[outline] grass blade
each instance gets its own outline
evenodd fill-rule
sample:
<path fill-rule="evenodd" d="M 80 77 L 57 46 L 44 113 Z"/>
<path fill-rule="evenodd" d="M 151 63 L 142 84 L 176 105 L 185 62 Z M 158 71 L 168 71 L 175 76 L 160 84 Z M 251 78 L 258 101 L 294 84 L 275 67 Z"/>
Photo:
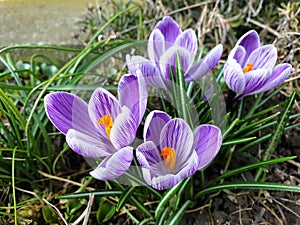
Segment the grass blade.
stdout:
<path fill-rule="evenodd" d="M 246 182 L 234 182 L 226 183 L 211 187 L 209 187 L 201 191 L 196 195 L 195 195 L 194 199 L 197 199 L 206 195 L 212 193 L 225 190 L 247 189 L 260 190 L 266 190 L 283 191 L 296 192 L 300 192 L 300 186 L 284 184 L 280 184 L 268 182 L 250 182 L 244 181 Z"/>
<path fill-rule="evenodd" d="M 265 161 L 269 159 L 272 155 L 274 151 L 277 147 L 280 139 L 284 132 L 286 124 L 289 118 L 290 113 L 295 99 L 296 92 L 294 91 L 286 102 L 286 103 L 277 121 L 277 125 L 276 126 L 273 130 L 271 134 L 271 139 L 269 139 L 269 141 L 267 145 L 267 149 L 265 151 L 262 156 L 262 160 Z M 262 173 L 262 169 L 260 167 L 257 172 L 255 176 L 255 180 L 257 181 Z"/>

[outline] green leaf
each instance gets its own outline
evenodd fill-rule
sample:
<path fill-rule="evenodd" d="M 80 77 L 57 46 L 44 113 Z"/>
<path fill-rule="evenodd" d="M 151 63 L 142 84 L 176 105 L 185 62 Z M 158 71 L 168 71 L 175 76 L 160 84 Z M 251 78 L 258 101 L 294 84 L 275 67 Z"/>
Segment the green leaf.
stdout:
<path fill-rule="evenodd" d="M 296 192 L 300 192 L 300 186 L 291 185 L 285 184 L 280 184 L 268 182 L 252 182 L 245 181 L 241 182 L 231 182 L 220 184 L 215 186 L 209 187 L 201 191 L 196 195 L 195 195 L 194 199 L 197 199 L 211 193 L 227 190 L 247 189 L 260 190 L 266 190 L 285 191 Z"/>
<path fill-rule="evenodd" d="M 169 202 L 172 197 L 177 193 L 185 182 L 184 178 L 182 181 L 181 181 L 176 185 L 170 189 L 165 192 L 156 209 L 155 214 L 155 219 L 158 220 L 165 209 L 165 207 Z"/>
<path fill-rule="evenodd" d="M 187 188 L 191 186 L 189 185 L 193 185 L 192 181 L 192 177 L 190 177 L 186 179 L 185 180 L 183 184 L 179 190 L 177 195 L 176 196 L 176 201 L 174 205 L 174 210 L 177 210 L 178 207 L 182 198 L 186 196 L 183 195 L 188 194 L 189 194 L 189 191 L 187 191 Z"/>
<path fill-rule="evenodd" d="M 258 121 L 254 122 L 251 123 L 245 126 L 244 126 L 238 130 L 239 131 L 234 132 L 232 136 L 240 136 L 241 134 L 245 134 L 246 132 L 250 130 L 251 131 L 256 127 L 269 121 L 278 116 L 280 112 L 276 113 L 272 115 Z"/>
<path fill-rule="evenodd" d="M 289 98 L 286 102 L 284 107 L 280 114 L 280 115 L 277 121 L 277 124 L 273 130 L 271 134 L 271 137 L 267 145 L 267 149 L 263 152 L 262 159 L 264 161 L 268 160 L 273 155 L 274 151 L 277 147 L 282 135 L 283 135 L 287 121 L 288 121 L 289 117 L 295 98 L 296 93 L 294 90 L 293 92 Z M 262 169 L 258 169 L 258 170 L 255 176 L 255 180 L 257 181 L 262 173 Z"/>
<path fill-rule="evenodd" d="M 296 156 L 289 156 L 291 157 L 286 157 L 260 162 L 255 163 L 241 167 L 238 168 L 228 172 L 222 175 L 215 179 L 212 183 L 215 183 L 226 178 L 243 172 L 254 169 L 268 166 L 274 164 L 280 163 L 286 161 L 296 158 Z"/>
<path fill-rule="evenodd" d="M 156 223 L 154 224 L 159 225 L 164 225 L 166 220 L 167 220 L 166 217 L 167 219 L 171 210 L 169 207 L 165 207 L 167 208 L 164 208 L 162 213 L 161 214 L 159 219 L 156 219 Z"/>
<path fill-rule="evenodd" d="M 250 137 L 248 138 L 241 138 L 233 140 L 227 141 L 222 144 L 224 146 L 228 145 L 232 145 L 239 144 L 251 141 L 257 138 L 255 137 Z"/>
<path fill-rule="evenodd" d="M 113 216 L 115 212 L 115 206 L 111 204 L 108 202 L 104 202 L 102 203 L 101 203 L 98 209 L 96 214 L 96 218 L 99 223 L 104 223 L 111 219 Z"/>
<path fill-rule="evenodd" d="M 186 210 L 192 203 L 193 202 L 189 200 L 185 202 L 174 214 L 175 215 L 172 215 L 166 223 L 166 224 L 171 225 L 176 225 L 180 223 L 181 219 L 184 214 Z"/>
<path fill-rule="evenodd" d="M 135 189 L 135 186 L 131 186 L 133 187 L 127 187 L 122 193 L 122 194 L 119 199 L 118 203 L 116 207 L 116 211 L 118 212 L 126 203 Z"/>
<path fill-rule="evenodd" d="M 179 88 L 179 97 L 180 107 L 181 117 L 186 120 L 188 119 L 187 107 L 186 106 L 188 105 L 186 99 L 186 90 L 185 83 L 184 72 L 182 68 L 180 57 L 179 53 L 177 51 L 176 58 L 176 87 Z M 189 125 L 191 125 L 190 122 Z M 188 120 L 187 122 L 189 122 Z"/>
<path fill-rule="evenodd" d="M 82 203 L 77 199 L 72 199 L 68 201 L 66 206 L 67 208 L 67 212 L 69 215 L 73 215 L 76 211 L 82 207 Z"/>
<path fill-rule="evenodd" d="M 153 220 L 153 218 L 147 218 L 145 219 L 139 223 L 137 224 L 140 225 L 146 225 L 150 224 Z"/>
<path fill-rule="evenodd" d="M 59 222 L 58 221 L 57 216 L 55 211 L 49 206 L 46 206 L 42 207 L 42 214 L 44 219 L 47 223 L 51 223 L 51 224 Z"/>

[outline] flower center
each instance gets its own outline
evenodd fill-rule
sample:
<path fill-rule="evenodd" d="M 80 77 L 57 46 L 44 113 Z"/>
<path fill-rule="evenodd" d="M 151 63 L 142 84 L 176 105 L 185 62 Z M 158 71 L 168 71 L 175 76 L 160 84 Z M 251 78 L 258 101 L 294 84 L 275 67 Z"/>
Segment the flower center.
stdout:
<path fill-rule="evenodd" d="M 107 115 L 106 115 L 102 117 L 98 120 L 98 124 L 101 124 L 105 126 L 105 128 L 108 138 L 110 138 L 110 135 L 111 129 L 113 125 L 113 121 L 111 116 Z"/>
<path fill-rule="evenodd" d="M 176 153 L 174 149 L 169 147 L 165 147 L 161 152 L 161 155 L 163 158 L 165 166 L 171 170 L 171 171 L 174 170 L 175 165 L 176 161 Z"/>
<path fill-rule="evenodd" d="M 252 63 L 248 63 L 245 67 L 243 71 L 245 73 L 249 72 L 253 70 L 253 64 Z"/>

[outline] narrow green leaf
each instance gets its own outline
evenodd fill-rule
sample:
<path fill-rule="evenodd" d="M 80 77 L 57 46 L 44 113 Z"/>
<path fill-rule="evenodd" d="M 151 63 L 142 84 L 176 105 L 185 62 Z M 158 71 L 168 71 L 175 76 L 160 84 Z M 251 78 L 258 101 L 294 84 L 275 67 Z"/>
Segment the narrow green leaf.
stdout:
<path fill-rule="evenodd" d="M 131 196 L 131 199 L 130 199 L 136 207 L 138 209 L 146 216 L 150 217 L 154 217 L 153 216 L 149 210 L 139 201 L 135 198 Z"/>
<path fill-rule="evenodd" d="M 173 214 L 166 223 L 166 224 L 171 225 L 176 225 L 180 223 L 181 219 L 183 216 L 186 210 L 192 203 L 192 201 L 190 200 L 186 201 L 174 214 L 174 216 Z"/>
<path fill-rule="evenodd" d="M 179 97 L 180 107 L 181 117 L 189 123 L 191 126 L 190 121 L 187 121 L 188 117 L 187 108 L 188 105 L 186 101 L 186 90 L 185 83 L 184 72 L 182 68 L 180 56 L 178 51 L 176 55 L 176 81 L 177 85 L 176 88 L 179 88 Z"/>
<path fill-rule="evenodd" d="M 286 157 L 274 159 L 266 161 L 259 162 L 248 165 L 241 167 L 238 168 L 228 172 L 220 176 L 214 180 L 213 181 L 212 183 L 214 184 L 219 181 L 231 176 L 244 172 L 249 170 L 256 169 L 261 167 L 265 167 L 270 165 L 279 163 L 290 160 L 296 158 L 296 156 L 289 156 L 291 157 Z"/>
<path fill-rule="evenodd" d="M 195 195 L 194 199 L 197 199 L 211 193 L 227 190 L 247 189 L 260 190 L 268 190 L 281 191 L 300 192 L 300 186 L 291 185 L 285 184 L 280 184 L 268 182 L 252 182 L 245 181 L 241 182 L 232 182 L 220 184 L 215 186 L 209 187 L 199 192 Z"/>
<path fill-rule="evenodd" d="M 179 190 L 177 196 L 176 195 L 176 200 L 175 204 L 173 208 L 173 210 L 177 210 L 178 207 L 180 203 L 180 201 L 183 197 L 184 194 L 186 194 L 188 185 L 189 185 L 192 180 L 192 177 L 190 177 L 186 179 L 185 180 L 183 184 Z"/>
<path fill-rule="evenodd" d="M 228 127 L 223 134 L 223 139 L 225 139 L 236 125 L 237 124 L 241 121 L 239 119 L 235 119 Z"/>
<path fill-rule="evenodd" d="M 250 131 L 254 129 L 254 128 L 271 120 L 278 116 L 281 113 L 279 112 L 278 112 L 274 114 L 258 121 L 251 123 L 245 126 L 244 126 L 237 131 L 232 134 L 232 136 L 240 136 L 241 134 L 245 134 L 246 132 L 250 130 Z"/>
<path fill-rule="evenodd" d="M 255 137 L 250 137 L 248 138 L 242 138 L 233 140 L 227 141 L 222 144 L 224 146 L 228 145 L 232 145 L 239 144 L 251 141 L 257 138 Z"/>
<path fill-rule="evenodd" d="M 116 207 L 116 211 L 118 212 L 126 203 L 135 189 L 135 187 L 133 186 L 129 187 L 127 187 L 122 193 L 118 201 L 118 203 Z"/>
<path fill-rule="evenodd" d="M 271 134 L 271 138 L 268 143 L 267 145 L 267 149 L 263 152 L 262 159 L 264 161 L 268 160 L 273 155 L 274 151 L 277 147 L 282 135 L 283 135 L 285 128 L 287 122 L 293 105 L 294 103 L 296 93 L 294 90 L 293 92 L 289 98 L 286 102 L 284 107 L 280 114 L 279 118 L 278 118 L 276 127 L 273 130 Z M 258 170 L 255 176 L 255 180 L 257 181 L 262 173 L 262 169 L 258 169 Z"/>
<path fill-rule="evenodd" d="M 279 107 L 279 104 L 272 106 L 255 114 L 247 118 L 242 121 L 244 123 L 254 120 L 267 113 L 270 112 L 275 109 Z"/>
<path fill-rule="evenodd" d="M 164 208 L 162 213 L 159 219 L 156 219 L 156 223 L 154 224 L 159 225 L 164 225 L 166 220 L 168 219 L 169 214 L 171 210 L 169 207 L 165 207 L 167 208 Z"/>
<path fill-rule="evenodd" d="M 153 218 L 147 218 L 145 219 L 138 224 L 139 225 L 146 225 L 150 224 L 153 220 Z"/>
<path fill-rule="evenodd" d="M 165 206 L 169 203 L 170 199 L 177 193 L 185 182 L 185 180 L 182 180 L 176 185 L 170 189 L 165 192 L 156 209 L 155 214 L 155 219 L 158 220 L 164 210 Z"/>

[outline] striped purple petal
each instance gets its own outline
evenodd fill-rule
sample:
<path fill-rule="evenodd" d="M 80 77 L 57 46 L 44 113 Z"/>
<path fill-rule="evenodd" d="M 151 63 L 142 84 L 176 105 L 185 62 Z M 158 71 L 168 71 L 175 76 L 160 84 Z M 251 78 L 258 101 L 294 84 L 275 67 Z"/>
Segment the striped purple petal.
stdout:
<path fill-rule="evenodd" d="M 152 141 L 157 145 L 159 145 L 160 139 L 160 132 L 164 126 L 171 118 L 168 114 L 162 111 L 156 110 L 154 110 L 149 113 L 145 121 L 144 128 L 144 134 L 143 132 L 144 141 Z"/>
<path fill-rule="evenodd" d="M 218 63 L 222 55 L 223 47 L 224 46 L 220 44 L 216 46 L 206 54 L 207 55 L 203 58 L 197 63 L 191 67 L 187 73 L 186 78 L 186 82 L 191 82 L 189 81 L 197 80 L 201 78 L 210 72 Z"/>
<path fill-rule="evenodd" d="M 234 52 L 233 60 L 234 58 L 237 62 L 239 64 L 243 67 L 245 66 L 243 64 L 245 60 L 246 51 L 244 47 L 241 46 L 237 46 L 231 51 Z M 231 59 L 230 56 L 229 59 Z"/>
<path fill-rule="evenodd" d="M 100 133 L 102 137 L 107 137 L 105 126 L 98 124 L 98 120 L 106 115 L 111 116 L 114 124 L 114 122 L 116 118 L 121 112 L 121 107 L 117 99 L 111 93 L 106 90 L 102 88 L 97 88 L 93 93 L 90 99 L 88 107 L 89 113 L 89 115 L 93 123 L 97 129 Z"/>
<path fill-rule="evenodd" d="M 259 36 L 255 30 L 250 30 L 241 37 L 236 44 L 236 46 L 241 46 L 245 49 L 246 53 L 244 59 L 248 59 L 248 58 L 253 51 L 259 47 L 260 47 L 260 40 Z M 245 60 L 241 65 L 243 66 L 245 64 Z M 234 55 L 235 55 L 235 52 L 230 53 Z M 235 58 L 234 56 L 233 58 Z"/>
<path fill-rule="evenodd" d="M 132 115 L 131 115 L 136 121 L 136 125 L 140 124 L 146 109 L 148 95 L 147 86 L 143 77 L 139 76 L 140 75 L 134 76 L 136 75 L 124 75 L 121 79 L 118 86 L 118 94 L 119 102 L 121 106 L 126 106 L 130 111 Z"/>
<path fill-rule="evenodd" d="M 168 16 L 165 16 L 155 27 L 154 29 L 158 29 L 163 34 L 165 41 L 170 43 L 174 43 L 176 39 L 182 32 L 180 27 L 176 22 L 175 20 Z"/>
<path fill-rule="evenodd" d="M 222 144 L 222 135 L 220 130 L 218 127 L 211 125 L 201 125 L 195 129 L 194 134 L 194 145 L 193 147 L 196 151 L 200 161 L 198 170 L 199 169 L 201 169 L 205 167 L 212 161 L 219 151 Z"/>
<path fill-rule="evenodd" d="M 260 68 L 246 73 L 244 74 L 245 78 L 245 82 L 246 84 L 245 89 L 243 93 L 243 96 L 255 94 L 261 92 L 257 92 L 264 86 L 265 86 L 269 79 L 271 75 L 271 70 Z"/>
<path fill-rule="evenodd" d="M 163 174 L 163 173 L 158 174 L 158 172 L 157 171 L 154 175 L 152 168 L 142 168 L 143 176 L 147 184 L 158 190 L 162 190 L 173 187 L 174 186 L 179 183 L 182 179 L 192 176 L 197 170 L 199 164 L 199 160 L 198 156 L 195 151 L 193 151 L 188 160 L 184 162 L 184 163 L 180 169 L 176 174 L 171 173 L 167 173 Z"/>
<path fill-rule="evenodd" d="M 126 106 L 122 106 L 122 112 L 116 117 L 110 133 L 110 140 L 113 145 L 116 149 L 119 149 L 129 145 L 132 143 L 136 135 L 136 132 L 138 125 L 133 115 L 130 111 Z"/>
<path fill-rule="evenodd" d="M 134 56 L 130 57 L 128 54 L 126 57 L 126 62 L 129 70 L 131 74 L 137 75 L 140 73 L 143 77 L 147 84 L 156 87 L 160 88 L 165 89 L 165 85 L 162 79 L 162 76 L 160 71 L 156 64 L 149 60 L 141 56 Z"/>
<path fill-rule="evenodd" d="M 186 122 L 182 119 L 177 118 L 169 121 L 166 124 L 162 129 L 160 135 L 160 149 L 162 150 L 166 147 L 172 148 L 175 150 L 176 154 L 176 162 L 174 170 L 175 174 L 177 172 L 176 171 L 180 170 L 183 163 L 187 161 L 191 155 L 193 150 L 192 148 L 193 144 L 193 133 L 192 131 Z"/>
<path fill-rule="evenodd" d="M 147 50 L 148 56 L 151 61 L 158 62 L 161 56 L 166 49 L 166 43 L 164 35 L 163 35 L 159 29 L 155 29 L 151 32 L 147 45 Z"/>
<path fill-rule="evenodd" d="M 175 76 L 176 78 L 176 70 L 177 54 L 179 54 L 182 71 L 185 75 L 187 72 L 189 68 L 192 64 L 194 60 L 195 55 L 192 55 L 188 50 L 184 48 L 179 46 L 174 45 L 168 49 L 162 56 L 159 61 L 162 74 L 163 74 L 165 80 L 169 81 L 170 79 L 170 69 L 172 69 Z"/>
<path fill-rule="evenodd" d="M 266 45 L 256 49 L 252 52 L 247 60 L 246 65 L 249 63 L 252 63 L 253 65 L 253 70 L 261 68 L 270 69 L 271 69 L 275 66 L 277 59 L 277 49 L 273 46 L 275 45 Z"/>
<path fill-rule="evenodd" d="M 190 29 L 187 29 L 179 35 L 176 39 L 174 44 L 182 47 L 187 50 L 191 53 L 191 55 L 195 57 L 197 51 L 198 45 L 198 41 L 195 33 L 194 30 Z"/>
<path fill-rule="evenodd" d="M 131 147 L 126 147 L 119 150 L 112 155 L 108 157 L 107 157 L 101 162 L 97 168 L 90 172 L 91 176 L 92 176 L 97 179 L 102 180 L 109 180 L 114 179 L 119 177 L 126 172 L 131 164 L 133 157 L 133 148 Z"/>
<path fill-rule="evenodd" d="M 162 162 L 162 156 L 160 155 L 160 151 L 155 143 L 151 141 L 147 141 L 142 144 L 138 146 L 136 153 L 137 157 L 137 159 L 140 165 L 145 168 L 149 168 L 152 166 L 158 165 L 158 164 Z M 158 172 L 154 171 L 154 174 L 161 174 L 161 173 L 160 169 Z"/>
<path fill-rule="evenodd" d="M 279 86 L 284 83 L 284 82 L 289 76 L 292 70 L 292 66 L 290 64 L 286 63 L 282 64 L 280 64 L 276 66 L 275 67 L 273 70 L 271 75 L 262 88 L 261 86 L 261 89 L 257 91 L 258 93 L 268 91 Z"/>
<path fill-rule="evenodd" d="M 83 133 L 90 135 L 95 135 L 96 131 L 95 127 L 92 123 L 88 113 L 88 107 L 87 103 L 80 98 L 75 95 L 63 92 L 57 92 L 46 95 L 44 101 L 46 114 L 50 120 L 58 130 L 65 134 L 67 133 L 69 129 L 75 129 Z"/>
<path fill-rule="evenodd" d="M 76 152 L 78 154 L 86 157 L 93 158 L 97 158 L 110 155 L 116 151 L 110 142 L 106 139 L 102 138 L 99 136 L 93 136 L 82 133 L 79 131 L 72 129 L 71 129 L 67 132 L 66 137 L 66 141 L 72 150 Z"/>
<path fill-rule="evenodd" d="M 237 96 L 239 96 L 243 94 L 246 85 L 245 78 L 243 71 L 241 67 L 236 61 L 235 59 L 230 59 L 225 63 L 224 70 L 224 78 L 226 83 L 229 88 L 230 89 L 235 92 Z"/>

